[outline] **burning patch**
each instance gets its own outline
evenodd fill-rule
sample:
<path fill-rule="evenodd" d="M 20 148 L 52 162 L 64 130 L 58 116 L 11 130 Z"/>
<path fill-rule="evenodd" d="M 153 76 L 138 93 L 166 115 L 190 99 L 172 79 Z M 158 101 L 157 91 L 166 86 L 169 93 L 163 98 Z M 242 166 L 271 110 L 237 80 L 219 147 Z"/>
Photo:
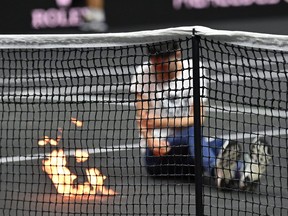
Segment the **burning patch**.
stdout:
<path fill-rule="evenodd" d="M 74 155 L 66 155 L 63 149 L 54 149 L 42 162 L 42 167 L 43 171 L 47 174 L 52 181 L 58 193 L 66 196 L 89 195 L 116 195 L 116 192 L 111 189 L 109 189 L 104 186 L 104 181 L 108 178 L 102 174 L 97 168 L 89 168 L 88 164 L 89 152 L 78 149 L 74 152 Z M 62 130 L 60 129 L 57 131 L 60 132 L 56 140 L 45 136 L 43 140 L 39 140 L 38 143 L 39 146 L 44 146 L 48 144 L 54 146 L 58 146 L 62 136 Z M 82 127 L 84 123 L 74 118 L 71 118 L 71 122 L 78 127 Z"/>

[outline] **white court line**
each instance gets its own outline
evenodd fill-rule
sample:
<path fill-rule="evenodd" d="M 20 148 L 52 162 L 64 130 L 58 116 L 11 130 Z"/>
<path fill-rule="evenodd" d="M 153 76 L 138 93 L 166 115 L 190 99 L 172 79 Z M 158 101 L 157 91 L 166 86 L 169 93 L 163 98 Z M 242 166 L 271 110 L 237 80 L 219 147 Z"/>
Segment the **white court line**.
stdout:
<path fill-rule="evenodd" d="M 213 61 L 209 61 L 203 62 L 203 66 L 208 67 L 215 70 L 223 69 L 225 70 L 226 69 L 235 68 L 235 66 L 241 67 L 245 67 L 247 68 L 261 66 L 261 68 L 258 68 L 263 70 L 263 67 L 268 66 L 268 67 L 272 67 L 277 65 L 277 63 L 280 63 L 279 59 L 280 57 L 278 56 L 279 58 L 272 57 L 268 58 L 260 58 L 252 59 L 254 58 L 248 59 L 239 59 L 239 58 L 231 60 L 226 60 L 222 62 Z M 283 55 L 283 59 L 281 55 L 281 60 L 285 61 L 283 63 L 284 65 L 287 60 L 288 56 L 288 55 Z"/>
<path fill-rule="evenodd" d="M 102 86 L 98 87 L 94 86 L 66 87 L 52 87 L 48 88 L 43 86 L 43 89 L 36 88 L 32 90 L 26 91 L 28 90 L 14 91 L 14 92 L 8 89 L 2 93 L 0 98 L 3 102 L 7 100 L 10 102 L 13 100 L 26 100 L 51 101 L 55 100 L 56 101 L 66 102 L 77 101 L 109 101 L 117 103 L 116 99 L 104 97 L 106 99 L 101 99 L 101 96 L 96 96 L 92 94 L 99 93 L 105 93 L 105 91 L 112 91 L 129 90 L 132 84 L 117 83 L 119 84 L 112 84 L 106 87 Z M 211 76 L 210 84 L 217 82 L 225 82 L 225 83 L 237 81 L 242 81 L 246 78 L 245 74 L 240 74 L 236 75 L 224 75 L 223 77 Z M 256 78 L 261 77 L 266 79 L 270 77 L 265 74 L 270 74 L 271 79 L 274 78 L 287 78 L 286 73 L 282 73 L 256 72 L 251 73 L 251 77 Z M 125 105 L 131 106 L 128 101 Z M 64 92 L 67 95 L 60 95 Z M 117 102 L 124 105 L 121 101 Z"/>
<path fill-rule="evenodd" d="M 125 90 L 129 91 L 131 87 L 131 83 L 113 83 L 108 86 L 95 86 L 97 85 L 89 86 L 85 86 L 51 87 L 38 87 L 28 91 L 23 89 L 19 91 L 11 91 L 10 87 L 5 90 L 5 88 L 0 98 L 7 96 L 17 96 L 21 95 L 23 97 L 21 98 L 28 97 L 34 98 L 34 96 L 55 96 L 55 94 L 66 93 L 68 98 L 72 94 L 77 94 L 81 95 L 87 94 L 89 95 L 97 93 L 104 93 L 107 91 L 125 91 Z M 280 70 L 279 72 L 250 72 L 248 77 L 246 73 L 236 74 L 228 74 L 221 76 L 207 76 L 204 78 L 209 79 L 208 85 L 219 82 L 228 83 L 237 81 L 250 80 L 261 78 L 266 80 L 275 78 L 280 79 L 284 78 L 288 79 L 288 76 L 284 70 Z M 32 82 L 35 86 L 35 83 L 31 78 L 26 82 Z M 63 97 L 66 95 L 59 95 Z M 19 88 L 21 87 L 16 87 Z"/>
<path fill-rule="evenodd" d="M 245 114 L 249 114 L 262 115 L 266 117 L 268 116 L 278 118 L 287 118 L 288 116 L 288 111 L 270 109 L 256 108 L 250 106 L 250 107 L 239 106 L 235 107 L 226 106 L 208 105 L 206 107 L 205 105 L 207 113 L 211 112 L 215 112 L 219 113 L 223 112 L 224 113 L 228 113 L 241 114 L 241 115 Z"/>
<path fill-rule="evenodd" d="M 274 137 L 288 134 L 288 129 L 283 129 L 279 130 L 275 130 L 263 131 L 249 133 L 245 133 L 229 134 L 221 136 L 217 136 L 217 138 L 236 140 L 240 140 L 252 138 L 259 136 L 259 135 L 272 136 Z M 140 148 L 140 143 L 135 143 L 131 144 L 128 144 L 116 146 L 111 146 L 111 148 L 100 149 L 98 148 L 90 149 L 86 149 L 86 151 L 90 154 L 99 154 L 104 153 L 117 152 L 131 150 L 138 148 Z M 0 158 L 0 164 L 13 163 L 15 163 L 25 161 L 29 161 L 43 159 L 49 155 L 50 154 L 44 155 L 46 154 L 33 154 L 35 155 L 18 156 L 8 157 L 4 157 Z M 65 155 L 69 156 L 74 155 L 75 151 L 76 150 L 67 150 L 69 151 L 64 151 Z"/>
<path fill-rule="evenodd" d="M 265 81 L 271 79 L 276 78 L 280 79 L 281 78 L 288 78 L 287 72 L 284 70 L 279 70 L 278 72 L 274 72 L 266 71 L 268 72 L 263 71 L 259 72 L 243 73 L 239 74 L 225 74 L 222 76 L 210 76 L 204 75 L 206 76 L 204 77 L 209 79 L 209 83 L 224 82 L 226 83 L 231 82 L 238 81 L 249 80 L 253 81 L 253 79 L 265 79 Z"/>
<path fill-rule="evenodd" d="M 133 108 L 135 107 L 135 103 L 133 102 L 117 100 L 117 98 L 107 97 L 102 96 L 78 95 L 72 95 L 70 96 L 62 96 L 44 97 L 45 99 L 44 101 L 42 96 L 34 96 L 29 99 L 34 102 L 38 101 L 47 102 L 59 101 L 70 102 L 79 102 L 83 101 L 96 102 L 101 102 L 105 104 L 116 106 L 125 106 Z M 225 113 L 244 114 L 251 114 L 267 116 L 273 117 L 288 118 L 288 113 L 287 111 L 271 109 L 255 108 L 250 106 L 246 107 L 238 105 L 237 107 L 233 106 L 220 106 L 208 104 L 204 107 L 206 107 L 207 112 Z M 22 96 L 3 96 L 2 101 L 6 100 L 12 102 L 12 98 L 15 101 L 20 101 L 29 102 Z"/>
<path fill-rule="evenodd" d="M 260 135 L 269 136 L 277 137 L 278 136 L 284 135 L 288 135 L 288 129 L 281 129 L 279 130 L 275 130 L 261 131 L 249 133 L 244 133 L 230 134 L 221 136 L 217 136 L 217 138 L 227 139 L 234 140 L 242 140 L 252 138 L 254 138 Z"/>
<path fill-rule="evenodd" d="M 119 75 L 119 76 L 126 75 L 133 75 L 136 73 L 135 66 L 131 66 L 115 67 L 112 66 L 111 68 L 107 69 L 102 68 L 97 70 L 97 67 L 86 70 L 59 71 L 50 73 L 48 78 L 47 72 L 37 74 L 38 76 L 32 76 L 28 74 L 21 77 L 14 76 L 10 76 L 6 78 L 0 78 L 0 85 L 6 84 L 10 85 L 20 83 L 20 84 L 24 82 L 27 86 L 28 83 L 33 83 L 34 85 L 41 82 L 47 78 L 51 79 L 64 80 L 67 78 L 82 78 L 89 77 L 93 76 L 94 77 L 106 75 L 112 76 Z M 223 69 L 225 74 L 225 69 L 235 68 L 234 64 L 241 60 L 242 63 L 242 59 L 238 59 L 230 61 L 223 61 L 223 63 L 208 64 L 208 62 L 204 62 L 203 64 L 205 67 L 209 67 L 214 70 Z M 274 66 L 277 64 L 273 62 L 269 64 L 265 61 L 276 61 L 276 58 L 272 57 L 274 58 L 253 59 L 248 63 L 247 59 L 243 62 L 243 66 L 251 67 L 252 66 L 256 66 L 260 64 L 262 66 Z M 286 72 L 283 70 L 282 70 L 275 72 L 277 71 L 271 72 L 273 73 Z M 261 74 L 261 72 L 255 72 L 256 75 Z M 258 60 L 260 62 L 257 65 Z M 121 68 L 119 70 L 115 68 Z M 264 65 L 263 63 L 262 59 L 264 61 Z M 240 79 L 235 79 L 236 81 Z M 263 70 L 262 68 L 259 70 Z M 270 73 L 270 71 L 266 71 Z M 120 72 L 117 71 L 122 71 Z"/>
<path fill-rule="evenodd" d="M 87 76 L 91 77 L 92 76 L 96 77 L 97 76 L 109 75 L 112 76 L 119 74 L 120 75 L 128 75 L 135 74 L 135 64 L 130 66 L 126 66 L 116 67 L 110 66 L 109 69 L 102 68 L 97 67 L 97 64 L 93 69 L 92 67 L 88 70 L 69 70 L 63 71 L 63 69 L 60 71 L 50 73 L 50 77 L 47 77 L 47 71 L 38 73 L 38 76 L 24 75 L 20 78 L 17 76 L 10 76 L 6 78 L 0 78 L 0 84 L 12 84 L 12 79 L 16 83 L 20 83 L 24 81 L 27 83 L 31 82 L 35 83 L 40 82 L 45 78 L 51 78 L 49 79 L 57 78 L 57 79 L 70 77 L 68 78 L 82 78 Z M 267 58 L 243 60 L 238 58 L 234 60 L 227 61 L 223 61 L 222 63 L 215 62 L 215 64 L 207 64 L 209 63 L 204 61 L 203 66 L 207 67 L 210 66 L 213 70 L 220 69 L 227 69 L 234 68 L 236 64 L 239 66 L 238 61 L 242 62 L 242 65 L 248 67 L 260 65 L 263 66 L 275 66 L 277 62 L 272 62 L 278 60 L 274 57 L 270 57 L 272 58 Z M 280 57 L 285 61 L 287 56 Z M 120 68 L 120 70 L 116 69 L 116 68 Z M 271 63 L 266 63 L 269 61 Z M 121 73 L 118 73 L 119 70 Z"/>
<path fill-rule="evenodd" d="M 43 95 L 37 95 L 31 96 L 33 95 L 27 95 L 27 97 L 22 96 L 9 95 L 1 97 L 0 98 L 2 101 L 13 102 L 20 102 L 24 103 L 31 102 L 46 102 L 44 103 L 60 102 L 58 101 L 69 103 L 73 103 L 89 101 L 90 103 L 93 102 L 100 102 L 104 104 L 118 106 L 122 106 L 135 107 L 134 102 L 129 102 L 129 100 L 125 101 L 121 99 L 117 100 L 117 98 L 104 96 L 86 95 L 82 95 L 78 94 L 80 95 L 68 95 L 64 96 L 58 95 L 52 95 L 48 97 L 49 96 Z"/>
<path fill-rule="evenodd" d="M 103 153 L 116 152 L 120 151 L 129 150 L 137 148 L 140 148 L 139 143 L 135 144 L 129 144 L 117 146 L 111 146 L 111 148 L 99 149 L 100 148 L 90 149 L 82 149 L 90 154 L 99 154 Z M 22 156 L 4 157 L 0 158 L 0 164 L 11 163 L 16 162 L 29 161 L 43 159 L 49 155 L 50 154 L 45 154 L 41 153 L 43 154 L 37 154 Z M 64 154 L 68 156 L 71 156 L 75 154 L 75 150 L 66 150 L 68 151 L 64 151 Z"/>
<path fill-rule="evenodd" d="M 34 74 L 30 74 L 22 75 L 21 77 L 13 75 L 8 76 L 3 78 L 2 76 L 0 79 L 0 84 L 11 84 L 16 83 L 14 84 L 26 82 L 24 83 L 37 83 L 42 82 L 46 79 L 53 80 L 64 80 L 68 78 L 75 78 L 80 79 L 78 78 L 93 77 L 102 77 L 106 75 L 112 76 L 119 75 L 119 76 L 124 75 L 135 74 L 135 67 L 133 66 L 129 67 L 125 66 L 122 67 L 109 67 L 109 69 L 99 68 L 95 67 L 88 70 L 83 70 L 79 69 L 68 70 L 63 71 L 63 69 L 59 69 L 59 71 L 55 72 L 48 73 L 47 71 Z M 53 71 L 55 70 L 54 68 Z"/>

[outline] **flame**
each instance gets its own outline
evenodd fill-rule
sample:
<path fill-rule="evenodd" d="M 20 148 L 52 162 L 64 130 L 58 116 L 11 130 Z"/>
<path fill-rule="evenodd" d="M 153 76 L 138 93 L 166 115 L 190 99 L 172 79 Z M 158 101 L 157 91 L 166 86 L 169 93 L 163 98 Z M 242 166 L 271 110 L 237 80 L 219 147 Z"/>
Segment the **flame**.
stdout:
<path fill-rule="evenodd" d="M 43 160 L 43 171 L 47 173 L 49 177 L 52 181 L 58 193 L 59 193 L 65 196 L 80 195 L 99 195 L 97 194 L 106 195 L 116 195 L 116 192 L 110 189 L 107 189 L 104 185 L 104 181 L 107 177 L 102 175 L 98 169 L 94 168 L 86 169 L 86 174 L 89 181 L 75 186 L 73 183 L 77 176 L 71 173 L 69 169 L 66 167 L 67 163 L 66 156 L 61 148 L 60 150 L 55 150 L 50 154 L 46 160 Z"/>
<path fill-rule="evenodd" d="M 43 140 L 39 140 L 38 143 L 39 146 L 44 146 L 48 144 L 51 144 L 53 146 L 59 145 L 58 144 L 59 141 L 57 140 L 51 139 L 47 136 L 45 136 Z"/>
<path fill-rule="evenodd" d="M 89 154 L 88 152 L 77 149 L 75 152 L 76 161 L 79 163 L 84 162 L 88 160 Z"/>
<path fill-rule="evenodd" d="M 82 184 L 75 185 L 74 182 L 77 176 L 71 172 L 67 166 L 67 159 L 65 153 L 61 148 L 57 150 L 53 150 L 42 162 L 42 168 L 44 172 L 48 174 L 49 177 L 52 181 L 58 193 L 66 196 L 89 195 L 114 195 L 118 194 L 112 189 L 107 189 L 104 185 L 104 181 L 108 178 L 102 174 L 97 168 L 90 168 L 84 169 L 88 180 Z M 39 146 L 44 146 L 48 144 L 55 146 L 57 146 L 62 137 L 62 129 L 58 129 L 58 135 L 56 140 L 45 136 L 43 140 L 39 140 L 38 143 Z M 77 149 L 75 153 L 76 162 L 79 163 L 87 161 L 89 157 L 89 152 Z M 71 118 L 72 122 L 78 126 L 84 124 L 76 119 Z"/>
<path fill-rule="evenodd" d="M 75 118 L 71 118 L 71 122 L 77 126 L 78 127 L 82 127 L 83 126 L 83 122 L 78 120 Z"/>

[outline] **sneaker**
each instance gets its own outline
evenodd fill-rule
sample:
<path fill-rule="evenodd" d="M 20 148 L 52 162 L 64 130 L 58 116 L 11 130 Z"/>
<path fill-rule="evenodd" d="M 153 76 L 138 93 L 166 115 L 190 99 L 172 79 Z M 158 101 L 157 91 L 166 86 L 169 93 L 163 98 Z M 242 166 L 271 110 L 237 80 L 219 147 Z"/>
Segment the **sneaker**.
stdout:
<path fill-rule="evenodd" d="M 235 177 L 237 169 L 237 164 L 241 157 L 241 146 L 237 143 L 239 142 L 232 140 L 230 140 L 225 142 L 220 152 L 217 157 L 215 170 L 216 180 L 216 184 L 218 188 L 224 189 L 231 188 L 233 184 Z"/>
<path fill-rule="evenodd" d="M 251 146 L 250 147 L 250 155 L 246 154 L 244 157 L 244 170 L 240 177 L 239 186 L 242 190 L 254 191 L 258 185 L 259 182 L 261 177 L 266 170 L 267 169 L 267 165 L 271 162 L 272 157 L 271 156 L 271 147 L 267 142 L 264 137 L 259 137 L 254 139 Z"/>

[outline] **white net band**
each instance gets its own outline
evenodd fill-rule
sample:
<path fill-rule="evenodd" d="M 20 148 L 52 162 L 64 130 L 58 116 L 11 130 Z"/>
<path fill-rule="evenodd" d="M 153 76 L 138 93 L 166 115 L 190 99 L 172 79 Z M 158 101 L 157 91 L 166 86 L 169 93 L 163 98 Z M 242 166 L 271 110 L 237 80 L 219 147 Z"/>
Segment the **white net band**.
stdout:
<path fill-rule="evenodd" d="M 237 45 L 260 48 L 287 51 L 288 49 L 288 36 L 257 33 L 237 31 L 216 30 L 200 26 L 193 26 L 189 27 L 181 27 L 158 30 L 141 31 L 137 32 L 117 33 L 91 34 L 46 35 L 0 35 L 0 49 L 27 49 L 34 48 L 32 49 L 55 48 L 73 48 L 96 47 L 110 47 L 117 46 L 134 45 L 146 43 L 150 43 L 170 40 L 188 37 L 192 35 L 195 29 L 196 35 L 203 36 L 209 39 L 230 43 Z"/>

